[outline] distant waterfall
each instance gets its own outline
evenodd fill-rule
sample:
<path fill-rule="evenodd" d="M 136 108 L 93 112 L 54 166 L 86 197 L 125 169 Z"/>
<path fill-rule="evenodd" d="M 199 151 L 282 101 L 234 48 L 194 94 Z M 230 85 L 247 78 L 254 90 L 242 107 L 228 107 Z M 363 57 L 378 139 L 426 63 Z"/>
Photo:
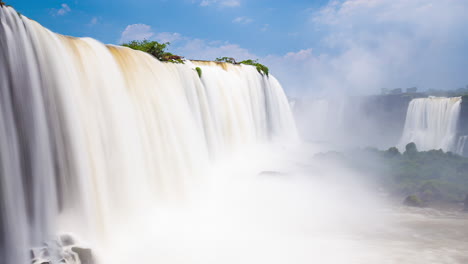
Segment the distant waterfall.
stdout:
<path fill-rule="evenodd" d="M 132 215 L 163 202 L 182 198 L 193 185 L 199 182 L 212 159 L 248 145 L 276 140 L 296 140 L 296 128 L 287 99 L 278 81 L 272 76 L 261 75 L 251 66 L 209 62 L 188 61 L 184 64 L 162 63 L 145 53 L 118 46 L 104 45 L 90 38 L 75 38 L 54 34 L 33 21 L 19 16 L 11 7 L 0 7 L 0 262 L 12 264 L 31 263 L 28 249 L 39 246 L 51 236 L 63 231 L 77 233 L 90 243 L 104 243 L 120 221 L 129 221 Z M 196 66 L 202 68 L 202 78 L 195 71 Z"/>
<path fill-rule="evenodd" d="M 444 97 L 431 97 L 427 98 L 422 98 L 414 99 L 410 102 L 407 113 L 403 134 L 398 147 L 403 150 L 407 143 L 414 142 L 420 150 L 441 149 L 445 151 L 456 151 L 457 129 L 457 124 L 460 112 L 461 101 L 461 97 L 446 98 Z"/>
<path fill-rule="evenodd" d="M 464 135 L 466 136 L 460 136 L 457 143 L 456 152 L 457 154 L 464 155 L 465 153 L 465 146 L 468 139 L 468 136 Z"/>

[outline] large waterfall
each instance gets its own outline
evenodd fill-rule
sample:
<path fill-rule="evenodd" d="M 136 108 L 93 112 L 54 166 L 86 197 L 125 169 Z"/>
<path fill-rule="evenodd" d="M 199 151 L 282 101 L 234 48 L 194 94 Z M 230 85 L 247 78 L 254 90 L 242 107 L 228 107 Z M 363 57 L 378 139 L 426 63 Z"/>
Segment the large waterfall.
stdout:
<path fill-rule="evenodd" d="M 403 150 L 407 143 L 414 142 L 420 150 L 441 149 L 445 151 L 456 151 L 457 137 L 457 124 L 460 112 L 461 97 L 454 97 L 450 98 L 442 97 L 431 97 L 427 98 L 422 98 L 414 99 L 410 102 L 407 113 L 403 134 L 398 147 Z"/>
<path fill-rule="evenodd" d="M 93 246 L 107 243 L 113 227 L 142 215 L 148 209 L 183 200 L 192 188 L 201 182 L 212 160 L 251 145 L 276 140 L 294 140 L 296 136 L 295 124 L 286 98 L 281 86 L 274 77 L 261 75 L 254 67 L 210 62 L 188 61 L 183 64 L 162 63 L 145 53 L 113 45 L 104 45 L 90 38 L 72 38 L 53 33 L 7 6 L 0 9 L 0 225 L 0 262 L 12 264 L 31 262 L 29 249 L 41 246 L 55 235 L 63 233 L 79 234 L 80 238 Z M 196 66 L 203 70 L 200 78 L 195 70 Z M 53 261 L 50 253 L 38 252 Z"/>

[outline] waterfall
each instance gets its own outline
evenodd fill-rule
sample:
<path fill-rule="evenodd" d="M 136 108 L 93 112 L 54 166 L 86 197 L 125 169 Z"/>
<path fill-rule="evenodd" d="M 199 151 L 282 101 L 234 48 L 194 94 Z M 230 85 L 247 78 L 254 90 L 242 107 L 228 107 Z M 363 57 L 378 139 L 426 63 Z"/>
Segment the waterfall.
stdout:
<path fill-rule="evenodd" d="M 163 63 L 145 53 L 118 46 L 104 45 L 90 38 L 74 38 L 55 34 L 29 19 L 18 15 L 11 7 L 2 7 L 0 11 L 0 233 L 0 259 L 6 263 L 30 263 L 29 249 L 40 246 L 52 236 L 62 232 L 76 233 L 91 244 L 106 243 L 112 228 L 155 205 L 184 199 L 190 189 L 201 182 L 209 165 L 214 159 L 253 144 L 275 141 L 296 139 L 296 129 L 287 99 L 278 81 L 272 76 L 261 75 L 251 66 L 211 62 L 189 61 L 183 64 Z M 202 78 L 195 71 L 196 66 L 202 68 Z"/>
<path fill-rule="evenodd" d="M 460 136 L 458 140 L 456 149 L 456 153 L 460 155 L 464 155 L 465 151 L 465 145 L 468 138 L 468 136 L 464 135 L 466 136 Z"/>
<path fill-rule="evenodd" d="M 460 113 L 461 97 L 454 97 L 450 98 L 442 97 L 431 97 L 414 99 L 410 102 L 407 112 L 404 130 L 398 146 L 403 151 L 407 143 L 414 142 L 420 150 L 441 149 L 445 151 L 456 151 L 457 122 Z"/>

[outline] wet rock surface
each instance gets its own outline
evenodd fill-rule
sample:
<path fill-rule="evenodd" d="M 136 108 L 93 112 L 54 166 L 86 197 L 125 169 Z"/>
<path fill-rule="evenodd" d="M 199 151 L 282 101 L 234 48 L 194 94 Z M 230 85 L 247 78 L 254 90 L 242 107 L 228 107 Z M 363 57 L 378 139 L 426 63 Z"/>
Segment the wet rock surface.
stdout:
<path fill-rule="evenodd" d="M 66 234 L 60 236 L 55 240 L 45 242 L 43 246 L 31 249 L 31 264 L 95 264 L 93 253 L 91 249 L 79 245 L 76 241 L 71 235 Z"/>
<path fill-rule="evenodd" d="M 77 247 L 73 247 L 72 246 L 71 251 L 77 254 L 78 258 L 81 262 L 81 264 L 95 264 L 92 252 L 92 250 L 88 248 Z"/>

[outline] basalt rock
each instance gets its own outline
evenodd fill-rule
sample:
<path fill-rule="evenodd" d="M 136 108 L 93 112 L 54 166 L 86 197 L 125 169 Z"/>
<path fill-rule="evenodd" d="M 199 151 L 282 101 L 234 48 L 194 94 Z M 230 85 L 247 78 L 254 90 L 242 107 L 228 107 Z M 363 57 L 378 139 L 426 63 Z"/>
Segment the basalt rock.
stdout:
<path fill-rule="evenodd" d="M 73 248 L 72 246 L 71 251 L 77 254 L 81 264 L 95 264 L 94 257 L 93 258 L 92 250 L 88 248 L 74 247 Z"/>
<path fill-rule="evenodd" d="M 283 176 L 287 175 L 287 174 L 283 172 L 273 171 L 263 171 L 258 174 L 260 176 Z"/>
<path fill-rule="evenodd" d="M 414 195 L 409 195 L 411 196 L 407 196 L 403 202 L 404 205 L 412 207 L 422 207 L 424 206 L 423 202 L 418 196 Z"/>

